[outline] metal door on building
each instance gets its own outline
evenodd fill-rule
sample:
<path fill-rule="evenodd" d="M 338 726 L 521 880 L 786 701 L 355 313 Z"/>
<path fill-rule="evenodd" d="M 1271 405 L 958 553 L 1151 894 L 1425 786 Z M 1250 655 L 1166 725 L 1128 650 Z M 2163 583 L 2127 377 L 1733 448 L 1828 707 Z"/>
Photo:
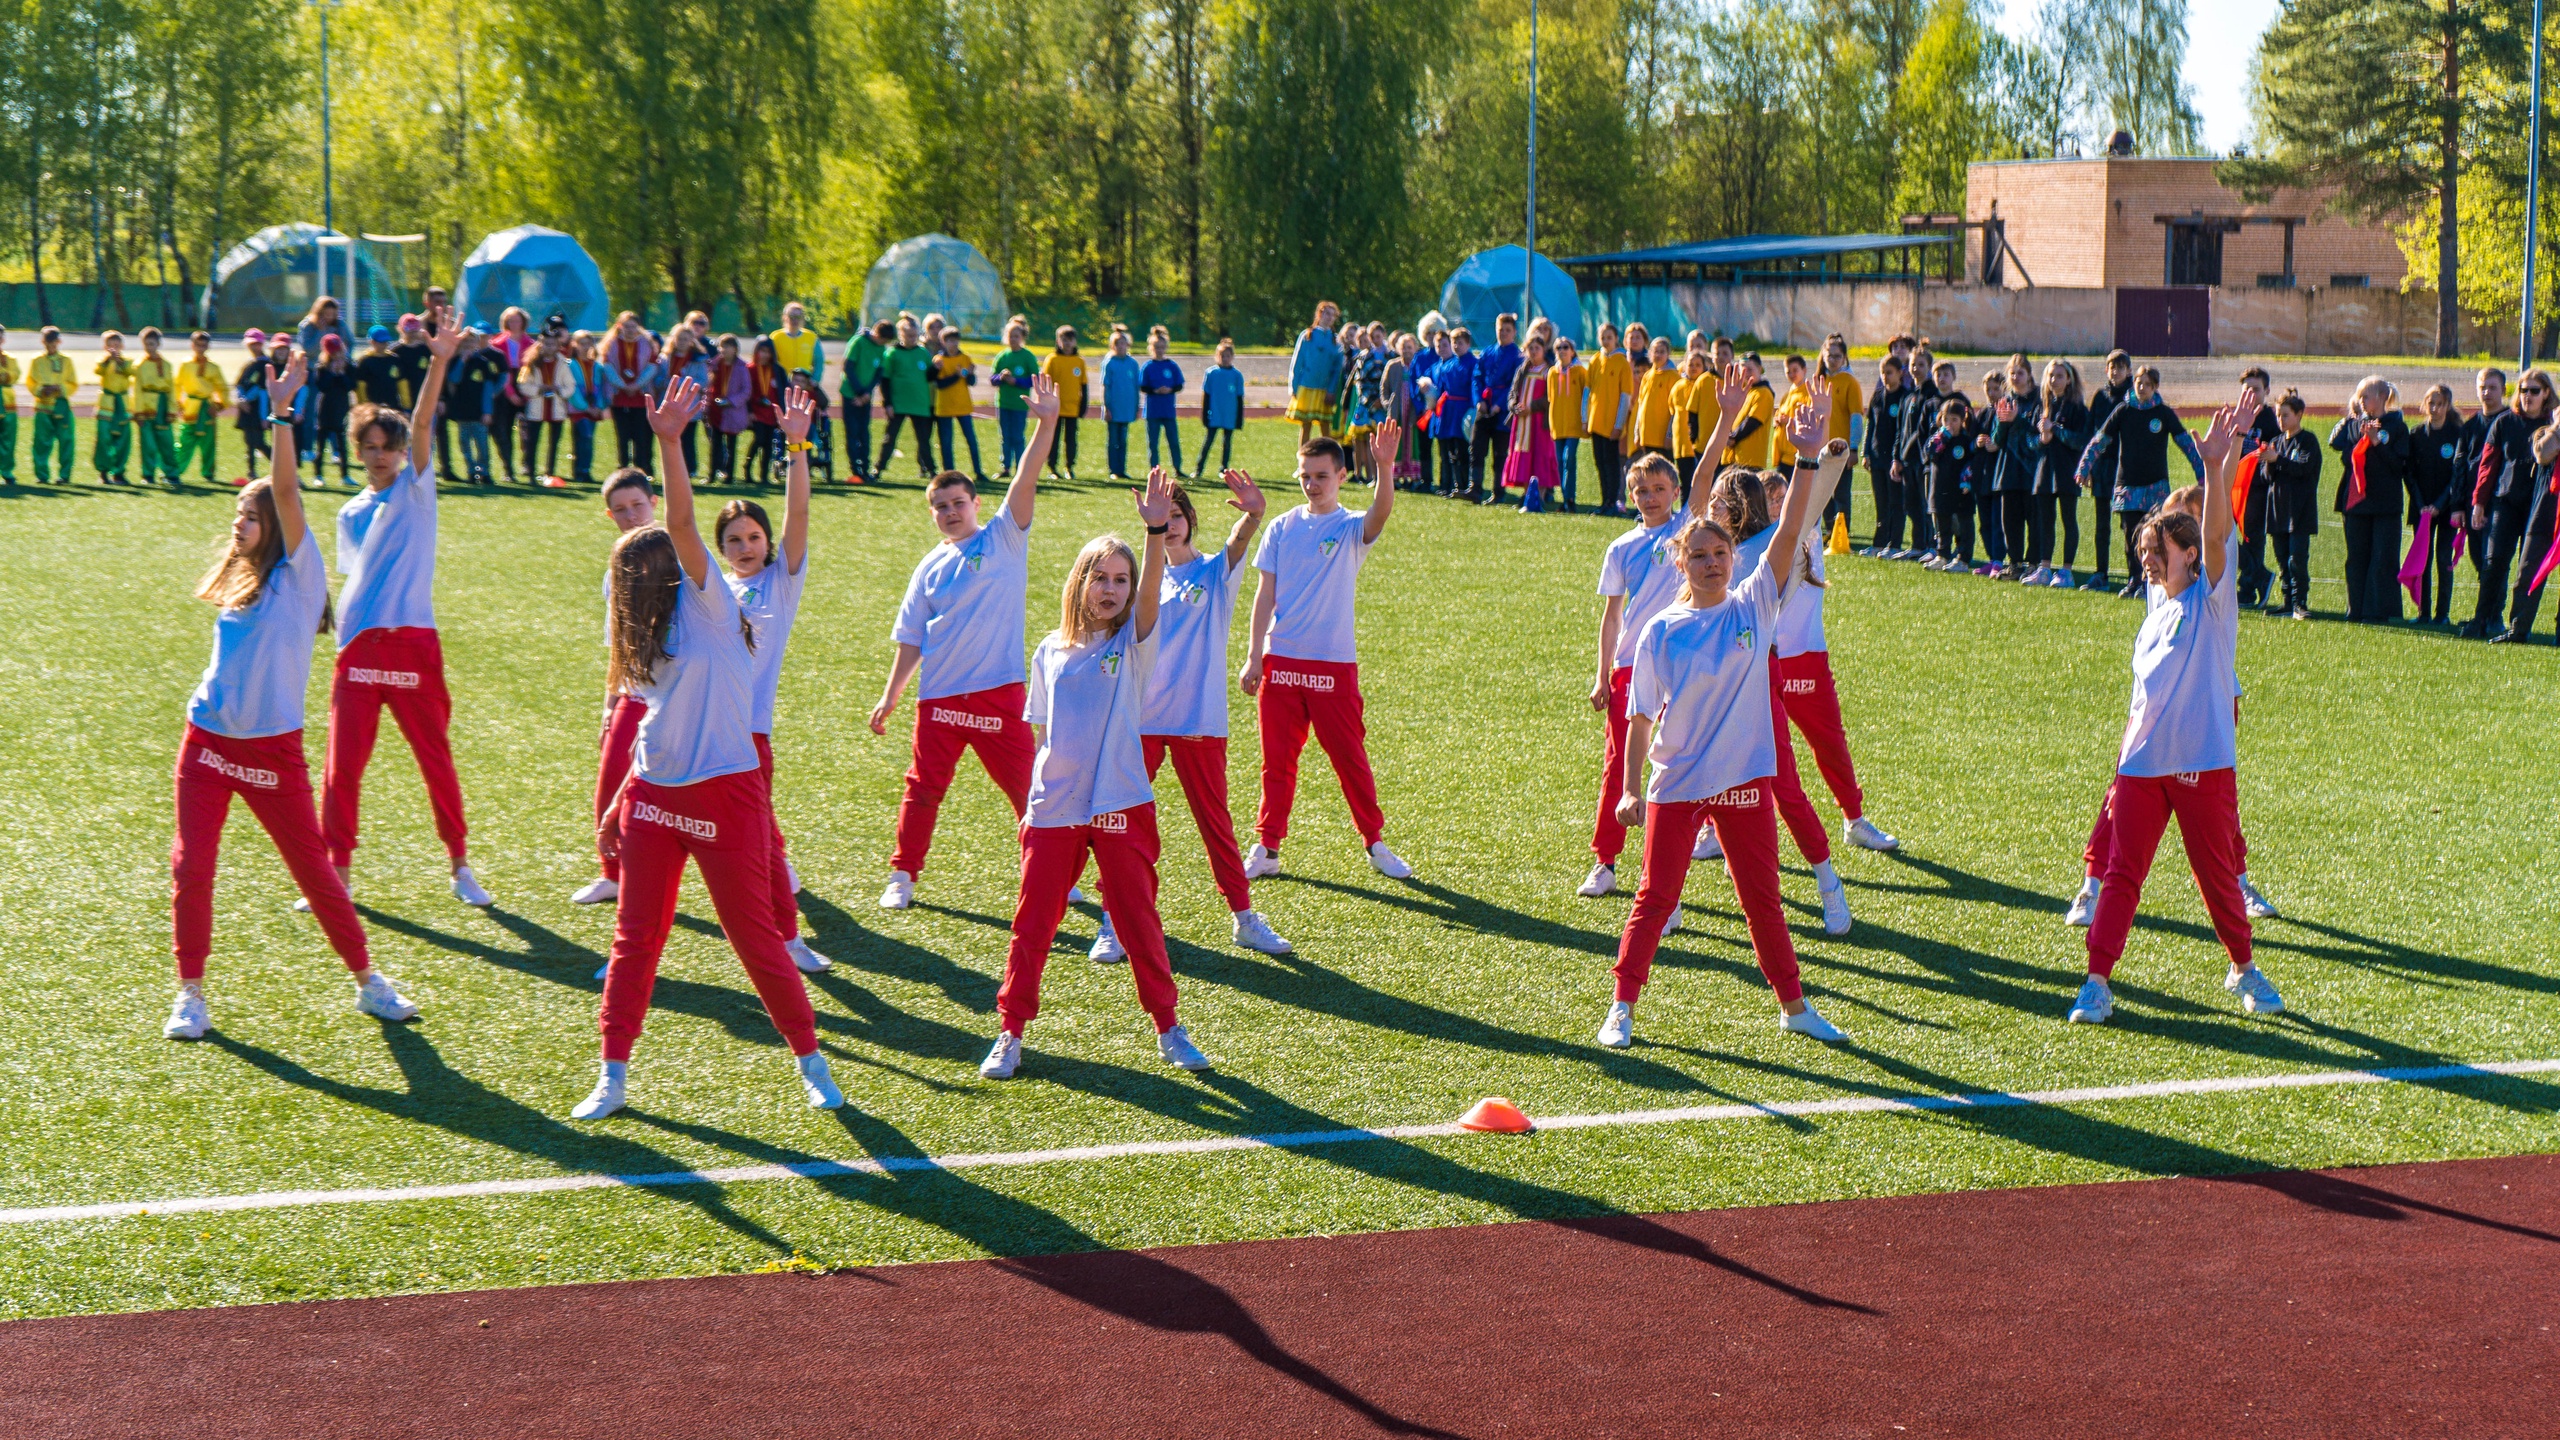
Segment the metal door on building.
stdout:
<path fill-rule="evenodd" d="M 2198 357 L 2210 355 L 2210 288 L 2118 288 L 2115 303 L 2115 345 L 2137 356 Z"/>

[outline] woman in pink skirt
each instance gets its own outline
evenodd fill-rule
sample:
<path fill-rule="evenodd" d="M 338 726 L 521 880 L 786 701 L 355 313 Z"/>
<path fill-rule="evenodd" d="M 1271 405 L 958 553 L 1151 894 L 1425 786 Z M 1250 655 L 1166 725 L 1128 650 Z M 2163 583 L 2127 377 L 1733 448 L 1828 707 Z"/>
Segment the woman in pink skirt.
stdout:
<path fill-rule="evenodd" d="M 1510 418 L 1510 444 L 1499 484 L 1503 487 L 1521 487 L 1525 492 L 1522 511 L 1535 514 L 1544 510 L 1544 492 L 1560 482 L 1558 459 L 1548 420 L 1549 342 L 1544 334 L 1533 331 L 1524 348 L 1523 361 L 1513 380 L 1508 399 Z"/>

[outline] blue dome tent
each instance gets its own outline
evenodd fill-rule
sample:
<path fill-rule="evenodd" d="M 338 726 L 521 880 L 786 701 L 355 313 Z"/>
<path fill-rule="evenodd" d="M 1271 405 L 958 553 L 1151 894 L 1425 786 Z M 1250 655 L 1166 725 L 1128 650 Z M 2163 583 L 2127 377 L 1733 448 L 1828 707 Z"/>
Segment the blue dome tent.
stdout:
<path fill-rule="evenodd" d="M 969 243 L 937 232 L 908 238 L 889 247 L 868 271 L 863 292 L 862 321 L 866 326 L 906 311 L 920 317 L 937 311 L 969 337 L 998 337 L 1010 312 L 1001 277 L 985 256 Z"/>
<path fill-rule="evenodd" d="M 317 242 L 329 233 L 313 223 L 294 222 L 265 228 L 233 248 L 216 263 L 211 289 L 216 322 L 227 329 L 293 329 L 321 293 L 336 294 L 351 322 L 366 323 L 373 319 L 364 299 L 389 287 L 363 247 L 351 244 L 331 245 L 326 259 L 331 289 L 324 293 L 320 283 L 323 247 Z M 354 285 L 347 283 L 352 258 Z"/>
<path fill-rule="evenodd" d="M 577 239 L 563 232 L 528 223 L 485 235 L 464 262 L 456 305 L 466 323 L 485 332 L 496 333 L 503 311 L 512 305 L 524 309 L 537 329 L 549 314 L 560 313 L 571 328 L 602 332 L 611 326 L 614 316 L 599 269 Z"/>
<path fill-rule="evenodd" d="M 1519 245 L 1505 245 L 1470 255 L 1452 272 L 1442 287 L 1439 308 L 1452 325 L 1465 324 L 1481 349 L 1494 343 L 1496 316 L 1505 312 L 1523 315 L 1524 328 L 1529 318 L 1522 305 L 1527 252 Z M 1560 337 L 1582 344 L 1580 303 L 1574 281 L 1542 252 L 1536 259 L 1536 316 L 1550 319 Z"/>

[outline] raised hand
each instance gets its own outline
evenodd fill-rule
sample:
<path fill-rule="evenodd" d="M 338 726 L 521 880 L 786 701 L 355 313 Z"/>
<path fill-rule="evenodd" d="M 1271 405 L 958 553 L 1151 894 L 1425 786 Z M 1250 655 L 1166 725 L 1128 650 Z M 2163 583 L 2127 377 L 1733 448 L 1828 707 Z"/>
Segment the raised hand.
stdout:
<path fill-rule="evenodd" d="M 809 389 L 795 387 L 790 393 L 780 416 L 779 427 L 788 440 L 795 443 L 805 440 L 816 415 L 815 397 Z M 699 385 L 687 378 L 679 382 L 686 385 Z M 671 386 L 670 399 L 675 394 Z M 682 433 L 680 424 L 676 433 Z"/>
<path fill-rule="evenodd" d="M 1138 513 L 1151 531 L 1167 525 L 1173 512 L 1172 483 L 1162 466 L 1150 468 L 1146 485 L 1142 488 L 1133 486 L 1131 491 Z"/>
<path fill-rule="evenodd" d="M 269 415 L 290 415 L 294 399 L 304 384 L 307 374 L 307 359 L 301 352 L 296 350 L 285 368 L 280 372 L 270 367 L 266 386 Z"/>
<path fill-rule="evenodd" d="M 1229 469 L 1222 472 L 1220 478 L 1231 493 L 1226 503 L 1232 508 L 1246 514 L 1259 517 L 1267 511 L 1267 499 L 1246 471 Z"/>
<path fill-rule="evenodd" d="M 1025 406 L 1035 422 L 1053 419 L 1059 414 L 1060 402 L 1055 383 L 1044 374 L 1032 378 Z"/>
<path fill-rule="evenodd" d="M 1736 415 L 1748 399 L 1752 384 L 1748 368 L 1738 361 L 1726 367 L 1724 375 L 1718 383 L 1716 393 L 1721 410 L 1726 415 Z"/>
<path fill-rule="evenodd" d="M 1800 406 L 1785 418 L 1783 434 L 1799 456 L 1811 456 L 1822 448 L 1828 423 L 1826 407 L 1808 404 Z"/>
<path fill-rule="evenodd" d="M 2208 467 L 2218 468 L 2230 451 L 2241 428 L 2241 423 L 2236 408 L 2226 407 L 2215 410 L 2205 433 L 2199 442 L 2198 449 Z"/>
<path fill-rule="evenodd" d="M 432 358 L 450 361 L 457 352 L 466 334 L 478 339 L 477 332 L 469 331 L 457 323 L 457 316 L 450 305 L 439 305 L 431 308 L 427 317 L 430 333 L 426 342 Z"/>
<path fill-rule="evenodd" d="M 1402 428 L 1392 420 L 1374 427 L 1370 439 L 1370 449 L 1379 473 L 1391 475 L 1402 435 Z"/>
<path fill-rule="evenodd" d="M 669 385 L 662 400 L 644 399 L 649 423 L 653 432 L 663 439 L 674 439 L 681 436 L 687 425 L 698 417 L 702 402 L 702 386 L 689 376 L 681 376 Z M 801 432 L 805 435 L 808 422 L 804 416 Z"/>

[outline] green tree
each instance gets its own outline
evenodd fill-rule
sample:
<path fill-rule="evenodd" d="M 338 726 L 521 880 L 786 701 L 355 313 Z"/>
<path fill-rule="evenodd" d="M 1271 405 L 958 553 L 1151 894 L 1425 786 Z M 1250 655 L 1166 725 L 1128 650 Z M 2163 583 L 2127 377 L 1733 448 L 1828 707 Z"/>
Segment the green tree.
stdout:
<path fill-rule="evenodd" d="M 1902 156 L 1895 205 L 1904 212 L 1946 212 L 1962 210 L 1967 167 L 1991 134 L 1984 26 L 1969 0 L 1937 0 L 1905 66 L 1892 123 Z"/>

